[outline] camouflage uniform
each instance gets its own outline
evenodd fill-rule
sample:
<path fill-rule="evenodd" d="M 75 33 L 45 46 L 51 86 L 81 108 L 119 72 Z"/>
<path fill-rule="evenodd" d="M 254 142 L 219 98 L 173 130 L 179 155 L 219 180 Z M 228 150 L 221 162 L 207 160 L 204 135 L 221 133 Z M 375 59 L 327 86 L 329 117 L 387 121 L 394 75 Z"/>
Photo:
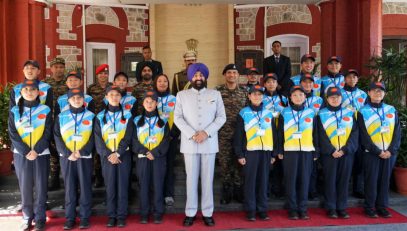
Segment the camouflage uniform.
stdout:
<path fill-rule="evenodd" d="M 141 83 L 136 84 L 132 92 L 132 96 L 134 96 L 137 100 L 137 115 L 140 115 L 142 111 L 143 106 L 142 105 L 144 94 L 147 90 L 153 90 L 153 82 L 149 83 L 139 82 Z"/>
<path fill-rule="evenodd" d="M 221 173 L 223 185 L 223 199 L 230 201 L 230 199 L 224 198 L 224 196 L 230 197 L 233 192 L 236 200 L 241 201 L 243 196 L 240 191 L 241 185 L 241 179 L 239 165 L 233 150 L 232 141 L 233 143 L 233 136 L 236 125 L 239 112 L 247 103 L 247 91 L 242 87 L 238 86 L 238 88 L 233 90 L 228 89 L 226 85 L 220 85 L 215 88 L 221 93 L 222 98 L 225 108 L 227 121 L 219 131 L 219 150 L 218 159 L 221 169 Z"/>
<path fill-rule="evenodd" d="M 51 182 L 50 186 L 51 190 L 54 188 L 59 188 L 59 174 L 60 170 L 59 157 L 58 153 L 56 149 L 55 143 L 52 138 L 50 145 L 50 153 L 51 151 L 50 160 L 50 172 Z M 44 81 L 44 82 L 49 84 L 51 87 L 53 94 L 53 100 L 52 104 L 53 106 L 53 110 L 55 110 L 55 106 L 57 102 L 58 97 L 62 95 L 67 93 L 68 89 L 68 88 L 65 83 L 65 78 L 63 78 L 59 81 L 56 80 L 52 77 L 47 77 Z M 54 113 L 51 114 L 54 115 Z"/>
<path fill-rule="evenodd" d="M 94 83 L 89 86 L 87 90 L 87 94 L 91 96 L 93 99 L 95 106 L 95 113 L 96 115 L 105 108 L 105 104 L 106 105 L 103 101 L 105 94 L 106 88 L 112 85 L 112 83 L 108 83 L 105 89 L 98 83 Z M 93 156 L 94 162 L 94 166 L 93 166 L 95 173 L 95 187 L 99 187 L 103 185 L 102 175 L 101 168 L 101 164 L 100 155 L 97 155 L 95 151 Z"/>
<path fill-rule="evenodd" d="M 188 83 L 189 85 L 188 89 L 192 87 L 189 83 L 189 81 L 187 77 L 187 74 L 186 69 L 174 74 L 174 76 L 172 86 L 172 94 L 175 96 L 180 91 L 184 90 L 185 87 Z"/>

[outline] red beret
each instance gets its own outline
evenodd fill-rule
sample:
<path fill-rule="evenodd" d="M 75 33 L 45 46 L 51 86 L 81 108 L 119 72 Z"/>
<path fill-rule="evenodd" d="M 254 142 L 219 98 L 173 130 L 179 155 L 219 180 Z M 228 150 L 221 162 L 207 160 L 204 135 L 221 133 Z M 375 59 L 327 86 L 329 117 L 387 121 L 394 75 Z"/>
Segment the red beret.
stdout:
<path fill-rule="evenodd" d="M 95 73 L 96 75 L 103 71 L 107 71 L 108 73 L 109 69 L 109 65 L 107 64 L 101 64 L 100 66 L 96 68 Z"/>

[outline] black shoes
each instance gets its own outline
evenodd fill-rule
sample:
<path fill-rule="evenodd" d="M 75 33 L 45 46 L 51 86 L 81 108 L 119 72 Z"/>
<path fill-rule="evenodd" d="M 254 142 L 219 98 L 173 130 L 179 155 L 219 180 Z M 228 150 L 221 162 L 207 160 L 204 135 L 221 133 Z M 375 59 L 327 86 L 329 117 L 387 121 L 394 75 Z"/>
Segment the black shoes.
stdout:
<path fill-rule="evenodd" d="M 337 219 L 338 218 L 338 214 L 337 214 L 336 210 L 330 209 L 332 210 L 328 210 L 327 212 L 327 216 L 332 219 Z"/>
<path fill-rule="evenodd" d="M 147 224 L 148 222 L 148 215 L 141 215 L 140 219 L 140 223 L 143 224 Z"/>
<path fill-rule="evenodd" d="M 297 220 L 299 219 L 299 215 L 297 211 L 292 210 L 288 212 L 288 219 L 293 220 Z"/>
<path fill-rule="evenodd" d="M 392 216 L 388 210 L 384 208 L 381 208 L 376 210 L 378 215 L 379 216 L 385 218 L 391 218 Z"/>
<path fill-rule="evenodd" d="M 229 204 L 231 202 L 233 195 L 233 187 L 232 187 L 228 184 L 223 184 L 222 196 L 220 202 L 220 204 L 225 205 L 225 204 Z"/>
<path fill-rule="evenodd" d="M 45 221 L 36 221 L 34 228 L 34 231 L 41 231 L 45 229 Z"/>
<path fill-rule="evenodd" d="M 206 226 L 213 226 L 215 225 L 215 221 L 214 221 L 213 217 L 207 217 L 203 216 L 203 220 Z"/>
<path fill-rule="evenodd" d="M 365 208 L 365 215 L 370 218 L 378 218 L 378 214 L 377 213 L 374 209 L 369 208 Z"/>
<path fill-rule="evenodd" d="M 66 220 L 66 222 L 64 224 L 63 229 L 65 230 L 69 230 L 73 229 L 75 225 L 75 221 L 70 220 Z"/>
<path fill-rule="evenodd" d="M 161 224 L 162 222 L 162 215 L 154 215 L 154 224 Z"/>
<path fill-rule="evenodd" d="M 261 220 L 265 221 L 270 220 L 270 218 L 267 213 L 268 212 L 259 212 L 258 215 L 260 219 Z"/>
<path fill-rule="evenodd" d="M 183 226 L 188 227 L 193 225 L 195 218 L 196 217 L 190 217 L 186 216 L 183 222 Z"/>
<path fill-rule="evenodd" d="M 87 219 L 81 219 L 79 225 L 79 229 L 88 229 L 90 226 L 89 220 Z"/>
<path fill-rule="evenodd" d="M 126 220 L 124 219 L 118 219 L 117 222 L 117 227 L 122 228 L 126 226 Z"/>
<path fill-rule="evenodd" d="M 339 218 L 345 219 L 349 219 L 350 217 L 350 215 L 344 210 L 338 210 L 337 213 Z"/>
<path fill-rule="evenodd" d="M 114 218 L 109 218 L 107 223 L 106 226 L 107 227 L 114 227 L 116 224 L 116 219 Z"/>
<path fill-rule="evenodd" d="M 300 211 L 299 214 L 299 219 L 303 220 L 307 220 L 310 219 L 310 218 L 306 211 Z"/>

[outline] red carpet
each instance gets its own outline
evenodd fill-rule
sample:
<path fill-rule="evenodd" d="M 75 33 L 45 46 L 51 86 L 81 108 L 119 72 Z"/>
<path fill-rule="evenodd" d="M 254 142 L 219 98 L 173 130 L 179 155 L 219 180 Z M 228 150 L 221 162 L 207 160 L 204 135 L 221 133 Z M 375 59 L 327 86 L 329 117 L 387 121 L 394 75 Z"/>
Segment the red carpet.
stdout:
<path fill-rule="evenodd" d="M 287 219 L 287 212 L 284 210 L 273 210 L 269 212 L 272 220 L 266 221 L 262 221 L 258 220 L 254 222 L 245 221 L 245 212 L 215 212 L 214 217 L 216 224 L 213 228 L 206 227 L 200 217 L 197 218 L 193 226 L 189 228 L 182 227 L 182 223 L 184 216 L 183 214 L 168 214 L 164 216 L 164 220 L 162 224 L 158 225 L 151 223 L 144 225 L 138 223 L 140 217 L 136 215 L 129 216 L 127 220 L 127 226 L 124 228 L 106 228 L 105 225 L 107 218 L 103 216 L 95 216 L 91 217 L 91 230 L 122 230 L 120 231 L 131 230 L 167 231 L 176 230 L 215 230 L 259 228 L 279 228 L 302 227 L 340 226 L 378 224 L 407 223 L 407 217 L 395 211 L 390 209 L 393 217 L 388 219 L 382 218 L 373 219 L 365 217 L 362 208 L 350 208 L 348 211 L 351 217 L 350 219 L 327 219 L 325 210 L 317 208 L 315 209 L 309 209 L 310 220 L 305 221 L 301 220 L 293 221 Z M 65 218 L 50 218 L 46 226 L 47 230 L 61 230 L 65 221 Z"/>

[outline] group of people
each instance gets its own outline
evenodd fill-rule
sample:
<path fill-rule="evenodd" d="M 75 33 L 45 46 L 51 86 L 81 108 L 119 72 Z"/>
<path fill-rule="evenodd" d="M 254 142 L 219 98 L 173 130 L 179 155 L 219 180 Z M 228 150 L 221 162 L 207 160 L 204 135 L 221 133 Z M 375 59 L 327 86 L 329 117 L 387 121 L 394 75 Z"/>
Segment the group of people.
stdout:
<path fill-rule="evenodd" d="M 222 179 L 221 204 L 228 204 L 234 199 L 244 204 L 247 220 L 269 220 L 268 210 L 269 188 L 287 197 L 289 219 L 309 219 L 307 208 L 308 195 L 316 185 L 317 163 L 322 165 L 325 206 L 330 218 L 350 218 L 346 211 L 349 184 L 353 168 L 356 163 L 364 180 L 365 212 L 368 217 L 392 217 L 387 208 L 390 176 L 400 144 L 400 125 L 395 107 L 383 103 L 386 89 L 382 82 L 371 82 L 367 94 L 356 87 L 360 73 L 352 69 L 341 75 L 341 58 L 336 56 L 329 57 L 327 66 L 329 75 L 321 77 L 314 75 L 315 58 L 308 54 L 301 57 L 301 74 L 282 81 L 277 71 L 266 72 L 260 82 L 256 79 L 260 72 L 255 68 L 248 68 L 248 84 L 239 85 L 239 68 L 234 64 L 227 64 L 223 71 L 225 83 L 213 89 L 206 88 L 210 70 L 205 64 L 196 62 L 196 52 L 186 52 L 184 56 L 186 68 L 175 76 L 172 84 L 175 94 L 171 94 L 169 79 L 152 60 L 145 60 L 137 65 L 138 82 L 132 92 L 127 92 L 128 75 L 123 72 L 115 73 L 113 84 L 108 82 L 109 66 L 105 63 L 96 68 L 96 83 L 89 86 L 86 95 L 82 89 L 83 79 L 80 71 L 71 71 L 64 77 L 64 60 L 56 57 L 51 63 L 52 75 L 43 82 L 38 79 L 40 67 L 37 61 L 29 60 L 23 66 L 25 80 L 13 88 L 10 99 L 9 129 L 16 172 L 22 197 L 23 229 L 29 230 L 34 220 L 36 230 L 44 230 L 48 179 L 51 175 L 50 184 L 58 184 L 54 177 L 58 177 L 60 167 L 65 187 L 65 230 L 74 229 L 78 215 L 80 229 L 90 228 L 92 197 L 92 174 L 95 186 L 106 185 L 107 227 L 125 227 L 133 168 L 139 184 L 140 224 L 149 223 L 151 212 L 153 223 L 162 224 L 165 205 L 174 204 L 174 160 L 177 153 L 183 153 L 186 175 L 186 200 L 184 226 L 193 226 L 198 210 L 198 183 L 201 179 L 201 209 L 205 226 L 215 226 L 213 188 L 215 161 L 218 157 Z M 272 58 L 277 67 L 281 57 Z M 75 213 L 79 203 L 79 215 Z"/>

